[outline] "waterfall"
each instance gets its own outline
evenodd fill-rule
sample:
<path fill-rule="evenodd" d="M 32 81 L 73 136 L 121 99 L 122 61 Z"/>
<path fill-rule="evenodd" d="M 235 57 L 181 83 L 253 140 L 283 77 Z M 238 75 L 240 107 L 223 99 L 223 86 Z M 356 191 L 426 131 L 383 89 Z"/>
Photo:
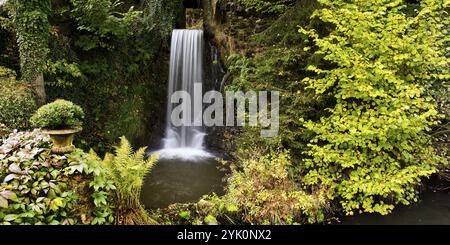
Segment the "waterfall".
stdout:
<path fill-rule="evenodd" d="M 202 105 L 195 105 L 194 100 L 194 96 L 202 96 L 202 94 L 198 95 L 194 95 L 194 83 L 200 84 L 203 83 L 203 57 L 204 43 L 202 30 L 186 30 L 174 30 L 172 34 L 168 91 L 167 109 L 165 138 L 163 139 L 164 143 L 164 149 L 160 151 L 160 157 L 165 158 L 187 158 L 208 157 L 212 156 L 203 149 L 205 133 L 201 126 L 173 126 L 171 119 L 171 114 L 176 104 L 171 103 L 171 97 L 174 92 L 181 91 L 187 92 L 192 100 L 190 104 L 192 122 L 202 120 Z"/>

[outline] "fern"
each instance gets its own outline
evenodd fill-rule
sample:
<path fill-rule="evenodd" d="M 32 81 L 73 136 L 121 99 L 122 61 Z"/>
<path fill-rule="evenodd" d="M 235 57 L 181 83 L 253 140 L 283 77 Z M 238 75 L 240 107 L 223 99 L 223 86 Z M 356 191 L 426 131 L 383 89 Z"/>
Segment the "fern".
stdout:
<path fill-rule="evenodd" d="M 114 196 L 116 207 L 116 220 L 118 223 L 133 224 L 144 224 L 153 223 L 152 219 L 150 218 L 140 202 L 140 194 L 144 178 L 154 165 L 158 157 L 154 155 L 144 161 L 145 148 L 141 148 L 134 153 L 129 141 L 124 137 L 121 137 L 120 145 L 116 148 L 115 155 L 107 154 L 103 162 L 104 167 L 108 169 L 108 178 L 113 181 L 116 188 Z"/>

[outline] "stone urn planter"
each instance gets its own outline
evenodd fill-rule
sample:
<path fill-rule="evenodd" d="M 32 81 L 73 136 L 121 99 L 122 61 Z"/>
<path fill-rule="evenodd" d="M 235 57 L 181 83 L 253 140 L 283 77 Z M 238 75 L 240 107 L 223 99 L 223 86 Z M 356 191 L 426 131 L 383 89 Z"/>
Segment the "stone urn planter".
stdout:
<path fill-rule="evenodd" d="M 53 144 L 53 146 L 51 150 L 52 153 L 59 154 L 63 154 L 72 152 L 75 150 L 75 146 L 73 144 L 74 135 L 79 132 L 83 130 L 80 126 L 75 128 L 63 129 L 59 130 L 55 130 L 43 129 L 43 132 L 49 134 L 50 137 Z"/>
<path fill-rule="evenodd" d="M 82 125 L 84 117 L 84 113 L 81 107 L 69 101 L 59 99 L 48 104 L 41 106 L 33 115 L 30 119 L 31 125 L 36 128 L 40 128 L 50 136 L 53 146 L 50 152 L 57 154 L 62 154 L 69 153 L 75 150 L 75 146 L 73 144 L 74 135 L 82 130 Z"/>

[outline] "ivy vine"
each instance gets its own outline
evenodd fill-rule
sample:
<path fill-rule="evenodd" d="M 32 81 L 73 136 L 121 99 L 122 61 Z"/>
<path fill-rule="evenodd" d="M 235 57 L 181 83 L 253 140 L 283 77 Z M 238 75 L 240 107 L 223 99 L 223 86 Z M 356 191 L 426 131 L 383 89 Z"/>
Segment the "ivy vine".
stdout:
<path fill-rule="evenodd" d="M 42 75 L 45 66 L 48 53 L 48 41 L 50 25 L 48 20 L 48 16 L 51 10 L 51 4 L 50 0 L 29 0 L 25 1 L 17 0 L 12 0 L 10 3 L 10 11 L 17 33 L 17 41 L 19 46 L 22 80 L 31 83 L 35 83 L 38 77 Z M 41 95 L 41 100 L 45 100 Z"/>

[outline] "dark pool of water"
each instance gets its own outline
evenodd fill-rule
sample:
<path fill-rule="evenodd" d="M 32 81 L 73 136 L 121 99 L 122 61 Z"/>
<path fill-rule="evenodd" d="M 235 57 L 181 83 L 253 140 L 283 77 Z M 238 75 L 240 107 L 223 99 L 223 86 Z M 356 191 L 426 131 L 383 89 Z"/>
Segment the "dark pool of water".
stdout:
<path fill-rule="evenodd" d="M 173 203 L 182 203 L 198 201 L 204 195 L 214 192 L 220 195 L 223 194 L 223 182 L 224 172 L 219 170 L 219 163 L 213 158 L 191 161 L 175 159 L 165 159 L 159 160 L 150 173 L 145 178 L 141 195 L 141 199 L 145 207 L 149 209 L 154 208 L 163 208 Z"/>
<path fill-rule="evenodd" d="M 214 158 L 192 161 L 173 159 L 161 159 L 152 170 L 145 178 L 141 197 L 142 202 L 146 208 L 163 208 L 173 203 L 178 203 L 195 202 L 204 195 L 214 192 L 220 195 L 223 194 L 224 182 L 223 183 L 224 172 L 220 170 L 219 164 Z M 404 206 L 396 207 L 391 214 L 384 216 L 377 214 L 365 214 L 339 218 L 341 221 L 334 224 L 355 225 L 450 225 L 450 191 L 438 192 L 428 191 L 421 194 L 419 202 L 408 206 Z"/>
<path fill-rule="evenodd" d="M 351 225 L 426 225 L 450 225 L 450 192 L 435 192 L 429 191 L 421 195 L 419 202 L 409 206 L 398 207 L 394 209 L 393 213 L 385 216 L 374 214 L 367 214 L 341 218 L 340 224 Z"/>

